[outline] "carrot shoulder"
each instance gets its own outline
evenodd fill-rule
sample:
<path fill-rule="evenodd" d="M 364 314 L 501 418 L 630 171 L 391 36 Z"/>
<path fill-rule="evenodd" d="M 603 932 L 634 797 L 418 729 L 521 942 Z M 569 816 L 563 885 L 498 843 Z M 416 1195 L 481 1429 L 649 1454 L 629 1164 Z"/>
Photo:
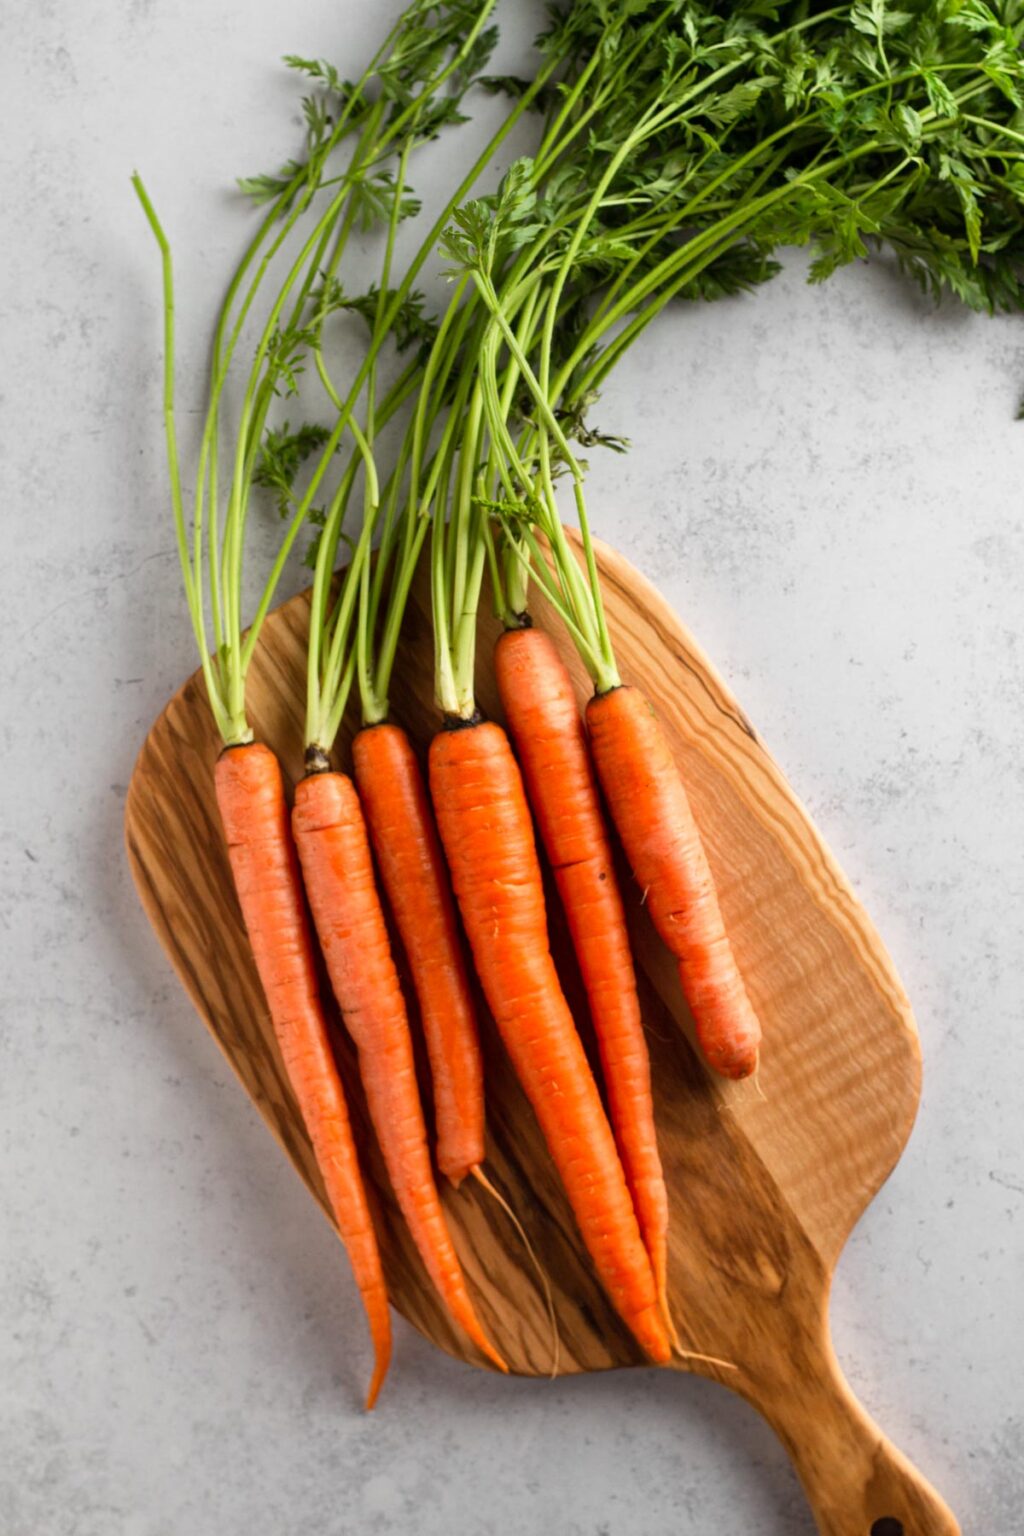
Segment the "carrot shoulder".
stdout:
<path fill-rule="evenodd" d="M 744 1078 L 757 1070 L 761 1030 L 728 938 L 710 868 L 686 792 L 662 729 L 648 701 L 637 689 L 623 685 L 589 700 L 586 715 L 594 761 L 608 805 L 655 927 L 678 961 L 681 983 L 693 1017 L 700 1049 L 712 1069 L 729 1078 Z"/>
<path fill-rule="evenodd" d="M 586 991 L 601 1057 L 611 1121 L 663 1306 L 667 1308 L 667 1194 L 657 1145 L 649 1061 L 624 910 L 607 829 L 571 678 L 549 635 L 533 627 L 505 631 L 495 647 L 496 676 L 502 705 L 522 769 L 528 795 L 565 910 Z"/>
<path fill-rule="evenodd" d="M 366 1400 L 372 1408 L 386 1373 L 391 1353 L 391 1329 L 385 1281 L 341 1082 L 333 1056 L 316 983 L 312 948 L 288 817 L 281 772 L 275 755 L 262 744 L 226 748 L 215 768 L 215 788 L 237 895 L 285 1069 L 310 1139 L 340 1236 L 347 1250 L 364 1303 L 375 1350 L 375 1369 Z"/>
<path fill-rule="evenodd" d="M 550 955 L 542 882 L 523 783 L 504 730 L 488 721 L 441 732 L 430 748 L 430 786 L 455 892 L 484 992 L 514 1067 L 535 1112 L 599 1276 L 617 1310 L 651 1358 L 665 1362 L 671 1353 L 655 1282 L 607 1117 Z"/>
<path fill-rule="evenodd" d="M 455 1186 L 484 1159 L 484 1093 L 482 1061 L 475 1013 L 449 879 L 420 765 L 405 732 L 391 723 L 364 726 L 353 741 L 354 774 L 381 880 L 393 913 L 415 986 L 429 1058 L 434 1094 L 437 1164 Z"/>
<path fill-rule="evenodd" d="M 507 1369 L 478 1322 L 445 1219 L 434 1180 L 416 1076 L 409 1024 L 375 880 L 365 822 L 354 785 L 343 773 L 325 772 L 310 775 L 297 785 L 292 822 L 308 897 L 333 988 L 346 1025 L 356 1045 L 369 1111 L 398 1203 L 430 1278 L 451 1314 L 477 1346 L 499 1369 Z"/>

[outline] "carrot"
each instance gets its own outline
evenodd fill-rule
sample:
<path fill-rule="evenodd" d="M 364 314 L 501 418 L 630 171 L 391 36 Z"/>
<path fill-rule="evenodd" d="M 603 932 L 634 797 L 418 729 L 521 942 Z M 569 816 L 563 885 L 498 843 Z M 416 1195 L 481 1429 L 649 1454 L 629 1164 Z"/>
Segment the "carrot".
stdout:
<path fill-rule="evenodd" d="M 400 278 L 389 281 L 398 223 L 411 209 L 404 189 L 408 157 L 423 137 L 421 116 L 439 96 L 454 108 L 479 70 L 493 0 L 485 0 L 468 19 L 459 5 L 431 16 L 425 51 L 422 6 L 409 5 L 337 114 L 319 126 L 305 156 L 248 244 L 228 288 L 215 328 L 204 424 L 194 476 L 182 476 L 175 421 L 175 304 L 171 247 L 139 176 L 132 181 L 160 252 L 163 283 L 164 355 L 163 409 L 172 510 L 183 584 L 214 722 L 227 750 L 215 777 L 242 909 L 285 1062 L 370 1314 L 377 1356 L 371 1403 L 387 1368 L 391 1335 L 383 1280 L 342 1092 L 317 994 L 307 921 L 277 766 L 266 749 L 254 747 L 245 705 L 246 680 L 290 550 L 319 505 L 325 510 L 311 637 L 307 716 L 316 717 L 307 745 L 332 743 L 345 707 L 341 680 L 352 672 L 343 613 L 330 602 L 331 568 L 358 462 L 336 478 L 337 453 L 350 434 L 365 472 L 365 545 L 372 540 L 378 485 L 372 447 L 375 434 L 408 396 L 420 367 L 414 361 L 378 399 L 377 358 L 416 296 L 413 285 L 451 214 L 543 83 L 540 75 L 484 149 Z M 386 242 L 369 345 L 343 400 L 335 389 L 321 350 L 326 310 L 312 287 L 336 287 L 368 167 L 393 160 Z M 498 1364 L 476 1321 L 443 1219 L 424 1148 L 426 1188 L 418 1162 L 416 1115 L 423 1122 L 412 1081 L 413 1119 L 387 1127 L 388 1149 L 408 1141 L 405 1183 L 393 1157 L 389 1165 L 400 1190 L 415 1202 L 421 1247 L 432 1232 L 435 1268 L 451 1307 Z M 243 578 L 251 496 L 256 483 L 276 489 L 288 521 L 247 629 L 244 623 Z M 334 413 L 329 425 L 293 432 L 273 415 L 282 376 L 292 381 L 311 354 Z M 218 476 L 218 444 L 224 441 L 223 405 L 247 314 L 256 327 L 254 359 L 240 380 L 238 425 Z M 364 112 L 364 87 L 399 66 L 416 92 Z M 373 1104 L 401 1108 L 379 1060 L 369 1096 Z M 360 631 L 359 664 L 363 664 L 376 609 L 373 603 Z M 281 275 L 268 305 L 257 302 L 270 270 Z M 396 1021 L 386 1016 L 375 1036 L 394 1046 Z M 292 494 L 297 469 L 311 454 L 301 493 Z M 195 485 L 192 516 L 186 516 L 184 484 Z M 365 434 L 353 414 L 361 402 L 367 411 Z M 387 648 L 396 637 L 399 614 L 382 642 Z M 362 1038 L 375 1033 L 372 1008 Z"/>
<path fill-rule="evenodd" d="M 456 1186 L 485 1159 L 483 1070 L 473 1002 L 467 977 L 450 883 L 420 766 L 406 733 L 397 725 L 382 723 L 364 727 L 352 742 L 354 775 L 379 871 L 409 963 L 419 1003 L 433 1082 L 439 1170 Z"/>
<path fill-rule="evenodd" d="M 288 817 L 280 768 L 274 754 L 262 744 L 227 747 L 215 768 L 216 794 L 240 907 L 286 1071 L 311 1141 L 337 1227 L 347 1250 L 364 1304 L 375 1349 L 375 1366 L 365 1405 L 372 1409 L 388 1367 L 391 1350 L 391 1324 L 383 1272 L 352 1133 L 345 1096 L 332 1053 L 317 987 L 310 937 Z"/>
<path fill-rule="evenodd" d="M 472 1306 L 462 1269 L 447 1227 L 433 1177 L 406 1010 L 375 883 L 367 832 L 356 789 L 347 775 L 328 771 L 311 773 L 297 785 L 292 822 L 307 894 L 334 992 L 358 1051 L 360 1072 L 371 1117 L 398 1203 L 432 1282 L 454 1318 L 487 1358 L 501 1370 L 508 1368 L 485 1335 Z"/>
<path fill-rule="evenodd" d="M 485 1154 L 483 1068 L 473 999 L 469 984 L 450 881 L 419 762 L 405 731 L 390 723 L 365 725 L 353 740 L 354 775 L 377 864 L 412 971 L 423 1022 L 434 1088 L 437 1163 L 455 1188 L 470 1174 L 509 1218 L 523 1244 L 543 1291 L 552 1331 L 552 1375 L 557 1374 L 559 1339 L 550 1282 L 513 1207 L 481 1169 Z"/>
<path fill-rule="evenodd" d="M 584 219 L 575 230 L 548 296 L 536 370 L 530 353 L 537 340 L 516 324 L 512 297 L 528 291 L 517 258 L 512 296 L 497 284 L 482 244 L 449 239 L 447 249 L 469 273 L 491 316 L 491 329 L 477 352 L 484 414 L 490 442 L 498 444 L 502 499 L 490 500 L 502 522 L 513 567 L 524 572 L 521 580 L 503 583 L 492 539 L 488 545 L 499 612 L 521 611 L 527 571 L 535 578 L 560 616 L 593 682 L 597 696 L 587 713 L 598 775 L 616 825 L 659 930 L 680 963 L 681 980 L 708 1063 L 724 1075 L 741 1078 L 757 1071 L 760 1028 L 732 953 L 700 837 L 668 748 L 643 698 L 622 687 L 607 622 L 586 503 L 583 466 L 574 453 L 563 391 L 573 366 L 584 354 L 583 343 L 572 355 L 574 361 L 552 378 L 552 355 L 562 295 L 601 195 L 595 191 Z M 583 569 L 562 523 L 554 483 L 555 462 L 571 479 L 582 549 Z M 509 422 L 524 393 L 530 403 L 532 427 L 517 439 Z M 446 620 L 465 611 L 458 600 L 434 619 L 443 658 Z M 499 360 L 506 356 L 505 377 L 514 369 L 516 385 L 504 390 Z M 435 585 L 443 592 L 446 568 L 439 557 Z M 617 301 L 607 312 L 619 321 L 624 311 Z M 616 170 L 613 162 L 600 186 L 607 187 Z M 452 595 L 459 600 L 466 585 L 463 577 Z M 618 347 L 629 329 L 608 345 Z"/>
<path fill-rule="evenodd" d="M 552 1330 L 552 1375 L 558 1374 L 559 1342 L 550 1282 L 514 1209 L 481 1169 L 485 1154 L 483 1068 L 474 1004 L 469 984 L 450 881 L 420 765 L 406 732 L 392 723 L 380 722 L 365 726 L 355 735 L 352 748 L 354 776 L 378 869 L 408 959 L 418 997 L 434 1087 L 437 1164 L 455 1188 L 470 1174 L 506 1214 L 523 1244 L 543 1291 Z"/>
<path fill-rule="evenodd" d="M 622 898 L 615 873 L 612 850 L 580 714 L 569 675 L 550 637 L 536 628 L 506 629 L 495 646 L 495 668 L 501 701 L 523 773 L 530 802 L 567 917 L 586 990 L 601 1057 L 611 1119 L 642 1234 L 653 1267 L 659 1298 L 667 1316 L 667 1245 L 668 1201 L 656 1139 L 649 1063 Z"/>
<path fill-rule="evenodd" d="M 694 1019 L 698 1042 L 709 1065 L 718 1073 L 736 1080 L 756 1072 L 762 1030 L 751 1004 L 727 934 L 708 862 L 688 797 L 667 742 L 648 700 L 634 687 L 618 686 L 589 700 L 586 716 L 595 764 L 608 805 L 657 931 L 678 960 L 681 984 Z"/>
<path fill-rule="evenodd" d="M 668 1360 L 671 1351 L 654 1279 L 608 1120 L 550 955 L 542 882 L 522 780 L 504 730 L 492 722 L 462 721 L 433 738 L 429 761 L 430 787 L 455 892 L 484 992 L 516 1071 L 538 1119 L 596 1269 L 616 1309 L 648 1354 L 660 1363 Z"/>

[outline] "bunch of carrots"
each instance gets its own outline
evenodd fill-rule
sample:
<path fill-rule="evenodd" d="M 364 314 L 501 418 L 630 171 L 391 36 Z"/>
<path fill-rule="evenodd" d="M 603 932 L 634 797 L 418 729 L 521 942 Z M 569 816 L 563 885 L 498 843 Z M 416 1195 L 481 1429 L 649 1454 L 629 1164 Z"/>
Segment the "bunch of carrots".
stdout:
<path fill-rule="evenodd" d="M 704 846 L 671 752 L 648 701 L 618 675 L 590 531 L 579 446 L 622 444 L 588 426 L 587 415 L 608 372 L 673 297 L 716 297 L 769 279 L 776 245 L 814 240 L 816 280 L 883 239 L 917 280 L 986 308 L 1023 308 L 1019 18 L 977 5 L 920 5 L 911 13 L 858 4 L 808 16 L 805 6 L 574 3 L 554 12 L 532 80 L 487 76 L 496 0 L 413 0 L 355 83 L 320 60 L 290 59 L 312 81 L 304 156 L 243 186 L 264 212 L 229 286 L 216 330 L 189 528 L 174 422 L 174 298 L 170 247 L 141 179 L 134 184 L 164 258 L 165 413 L 172 502 L 186 593 L 211 706 L 224 746 L 213 779 L 238 899 L 280 1050 L 366 1308 L 376 1359 L 367 1405 L 376 1399 L 392 1350 L 386 1285 L 353 1135 L 316 981 L 313 930 L 357 1060 L 371 1120 L 400 1209 L 439 1297 L 485 1358 L 506 1368 L 480 1322 L 441 1207 L 436 1178 L 487 1180 L 484 1074 L 468 967 L 473 967 L 608 1296 L 650 1359 L 663 1364 L 681 1346 L 668 1302 L 666 1191 L 658 1151 L 649 1063 L 625 905 L 639 898 L 673 957 L 707 1067 L 732 1080 L 756 1073 L 763 1033 L 729 940 Z M 292 547 L 310 524 L 316 528 L 307 663 L 305 770 L 290 810 L 275 754 L 253 737 L 245 706 L 246 675 Z M 398 275 L 399 226 L 421 213 L 408 179 L 421 145 L 458 126 L 472 89 L 503 93 L 505 116 Z M 438 725 L 425 771 L 388 702 L 413 575 L 425 559 L 430 567 Z M 571 932 L 600 1053 L 603 1099 L 553 963 L 535 826 Z M 273 489 L 285 523 L 279 549 L 247 631 L 240 605 L 247 516 L 258 487 Z M 486 576 L 504 629 L 492 659 L 506 726 L 480 716 L 475 695 L 477 613 Z M 389 912 L 405 953 L 426 1040 L 435 1109 L 433 1148 L 420 1098 L 408 1012 L 389 936 Z M 532 581 L 558 613 L 594 684 L 584 716 L 555 643 L 529 617 Z M 381 228 L 380 281 L 353 296 L 345 259 L 353 229 Z M 516 125 L 534 122 L 536 143 L 488 195 L 470 197 Z M 433 314 L 414 284 L 439 245 L 449 263 L 449 302 Z M 338 379 L 331 335 L 354 314 L 368 328 L 359 363 Z M 252 329 L 257 335 L 236 421 L 228 432 L 225 384 Z M 322 414 L 294 430 L 278 419 L 280 399 L 300 396 L 309 377 Z M 361 716 L 348 773 L 335 763 L 334 744 L 354 688 Z M 582 561 L 562 524 L 558 478 L 570 482 Z M 636 894 L 618 886 L 613 838 L 619 838 L 636 881 Z"/>

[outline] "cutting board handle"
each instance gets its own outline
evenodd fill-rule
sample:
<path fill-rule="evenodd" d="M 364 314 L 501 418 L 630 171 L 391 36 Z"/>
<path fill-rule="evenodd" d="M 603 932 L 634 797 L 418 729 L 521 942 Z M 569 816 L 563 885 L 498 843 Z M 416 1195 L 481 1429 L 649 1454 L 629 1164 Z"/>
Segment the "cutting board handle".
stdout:
<path fill-rule="evenodd" d="M 790 1455 L 815 1516 L 821 1536 L 960 1536 L 960 1528 L 951 1510 L 921 1474 L 884 1435 L 855 1397 L 841 1372 L 824 1325 L 819 1347 L 808 1348 L 806 1339 L 780 1353 L 778 1371 L 762 1377 L 753 1391 L 744 1386 L 745 1394 L 773 1426 Z"/>

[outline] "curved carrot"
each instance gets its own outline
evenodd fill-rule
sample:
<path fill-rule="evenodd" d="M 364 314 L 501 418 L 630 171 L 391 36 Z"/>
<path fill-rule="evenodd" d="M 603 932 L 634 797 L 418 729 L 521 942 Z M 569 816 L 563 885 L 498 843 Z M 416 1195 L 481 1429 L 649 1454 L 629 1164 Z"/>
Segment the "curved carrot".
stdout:
<path fill-rule="evenodd" d="M 431 793 L 456 895 L 484 992 L 516 1071 L 535 1112 L 599 1276 L 614 1305 L 648 1354 L 662 1363 L 671 1353 L 654 1279 L 607 1117 L 550 955 L 542 882 L 522 780 L 505 733 L 494 723 L 469 723 L 440 733 L 431 744 L 429 764 Z"/>
<path fill-rule="evenodd" d="M 380 874 L 407 957 L 420 1007 L 434 1090 L 438 1168 L 455 1186 L 484 1160 L 484 1101 L 483 1070 L 473 1001 L 468 981 L 451 889 L 420 765 L 404 730 L 384 722 L 362 728 L 353 741 L 354 775 Z"/>
<path fill-rule="evenodd" d="M 215 768 L 216 794 L 241 911 L 287 1075 L 308 1132 L 336 1222 L 363 1299 L 375 1351 L 375 1367 L 365 1406 L 372 1408 L 388 1368 L 391 1351 L 391 1328 L 385 1281 L 350 1124 L 346 1100 L 331 1049 L 316 983 L 312 948 L 292 839 L 280 767 L 274 754 L 260 743 L 226 748 Z"/>
<path fill-rule="evenodd" d="M 365 824 L 355 787 L 345 774 L 320 771 L 302 780 L 296 790 L 292 824 L 308 897 L 333 988 L 346 1025 L 356 1045 L 368 1107 L 398 1203 L 432 1281 L 451 1314 L 478 1347 L 500 1370 L 508 1369 L 479 1324 L 444 1217 L 433 1176 L 417 1082 L 407 1016 L 376 885 Z"/>
<path fill-rule="evenodd" d="M 583 724 L 569 674 L 549 635 L 529 626 L 504 632 L 495 646 L 495 668 L 501 702 L 523 772 L 528 795 L 565 910 L 586 991 L 599 1048 L 612 1123 L 663 1308 L 667 1311 L 667 1247 L 668 1199 L 656 1139 L 649 1061 L 622 898 Z"/>
<path fill-rule="evenodd" d="M 678 769 L 651 705 L 635 687 L 621 686 L 589 700 L 586 715 L 594 761 L 608 805 L 657 931 L 676 957 L 683 989 L 694 1019 L 699 1045 L 710 1067 L 724 1076 L 740 1080 L 756 1071 L 761 1032 L 727 935 L 707 858 Z"/>

